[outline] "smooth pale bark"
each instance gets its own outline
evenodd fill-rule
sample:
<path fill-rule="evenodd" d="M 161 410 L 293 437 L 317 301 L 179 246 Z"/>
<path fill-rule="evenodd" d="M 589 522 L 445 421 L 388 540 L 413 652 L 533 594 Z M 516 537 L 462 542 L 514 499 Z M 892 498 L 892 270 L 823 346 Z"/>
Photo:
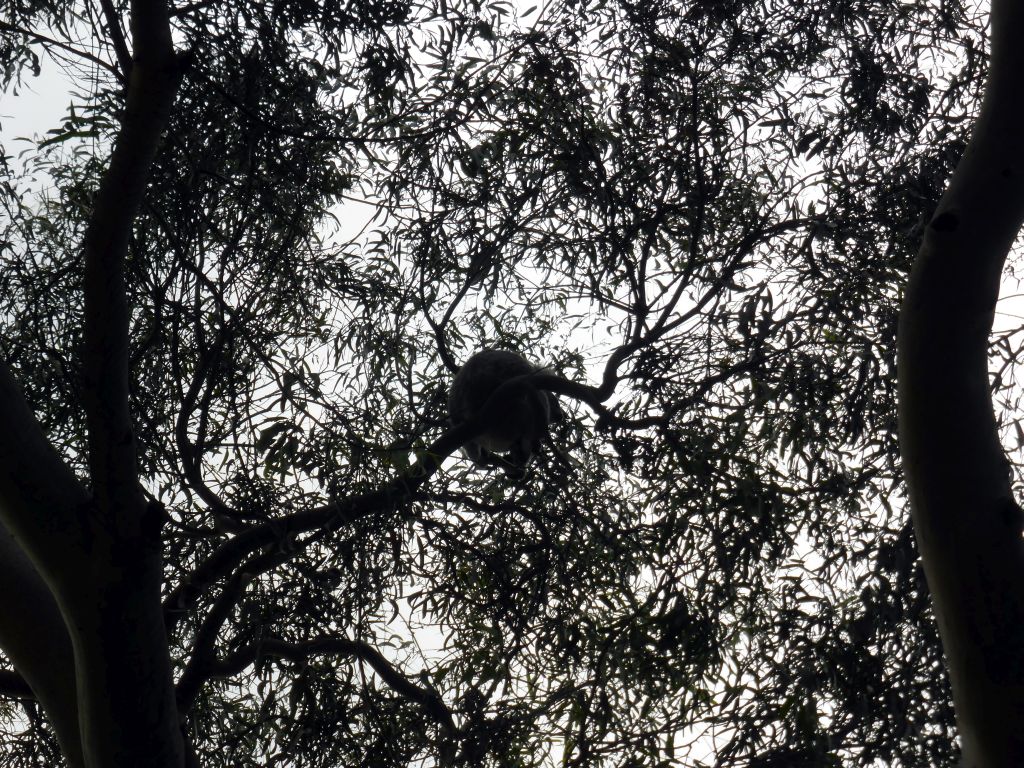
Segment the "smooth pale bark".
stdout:
<path fill-rule="evenodd" d="M 1011 493 L 1007 462 L 999 441 L 990 396 L 987 349 L 1003 264 L 1024 218 L 1024 4 L 1017 0 L 993 0 L 991 14 L 992 44 L 991 69 L 980 114 L 970 142 L 926 231 L 923 247 L 914 264 L 901 313 L 898 346 L 900 444 L 914 525 L 950 674 L 965 766 L 969 768 L 1007 768 L 1024 765 L 1024 522 Z"/>
<path fill-rule="evenodd" d="M 62 618 L 53 596 L 12 535 L 0 523 L 0 647 L 19 671 L 48 716 L 61 748 L 71 768 L 81 768 L 84 764 L 79 733 L 74 661 L 71 644 Z"/>

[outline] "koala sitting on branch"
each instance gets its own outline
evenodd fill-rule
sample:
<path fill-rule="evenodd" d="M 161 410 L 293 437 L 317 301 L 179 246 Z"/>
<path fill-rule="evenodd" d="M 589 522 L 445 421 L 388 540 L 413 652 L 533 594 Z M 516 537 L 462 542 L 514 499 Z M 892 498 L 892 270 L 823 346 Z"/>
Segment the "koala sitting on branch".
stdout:
<path fill-rule="evenodd" d="M 471 421 L 479 421 L 484 432 L 463 446 L 463 454 L 479 466 L 502 466 L 509 477 L 518 479 L 524 477 L 530 460 L 548 434 L 550 424 L 563 419 L 562 410 L 555 395 L 533 385 L 531 375 L 544 371 L 515 352 L 495 349 L 484 349 L 471 356 L 456 373 L 450 388 L 448 398 L 449 421 L 455 426 Z M 491 402 L 496 392 L 500 400 Z"/>

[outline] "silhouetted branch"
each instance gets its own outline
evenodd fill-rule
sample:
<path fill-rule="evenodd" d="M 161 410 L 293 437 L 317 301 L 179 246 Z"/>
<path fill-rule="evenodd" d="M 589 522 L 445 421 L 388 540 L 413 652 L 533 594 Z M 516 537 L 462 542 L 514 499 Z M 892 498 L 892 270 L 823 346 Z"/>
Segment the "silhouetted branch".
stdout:
<path fill-rule="evenodd" d="M 277 657 L 300 663 L 312 655 L 338 655 L 353 656 L 369 664 L 385 684 L 401 696 L 421 706 L 438 724 L 454 730 L 452 714 L 436 691 L 414 683 L 372 646 L 365 642 L 339 637 L 325 637 L 292 644 L 278 639 L 268 639 L 249 645 L 213 664 L 210 669 L 210 677 L 225 677 L 238 674 L 262 657 Z"/>

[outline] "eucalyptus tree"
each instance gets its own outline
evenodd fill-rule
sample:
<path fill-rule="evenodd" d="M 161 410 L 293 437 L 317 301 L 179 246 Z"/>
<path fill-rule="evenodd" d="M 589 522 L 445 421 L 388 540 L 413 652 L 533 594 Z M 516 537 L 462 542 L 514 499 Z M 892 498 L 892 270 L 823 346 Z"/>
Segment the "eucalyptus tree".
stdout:
<path fill-rule="evenodd" d="M 1018 661 L 1024 648 L 1024 592 L 1020 586 L 1024 581 L 1024 515 L 1014 497 L 1013 476 L 1000 437 L 999 426 L 1020 425 L 1014 411 L 1001 409 L 1000 425 L 994 416 L 991 392 L 1011 388 L 1004 378 L 989 373 L 989 343 L 1005 261 L 1024 221 L 1024 190 L 1020 172 L 1024 151 L 1019 135 L 1024 62 L 1016 42 L 1024 28 L 1024 12 L 1017 3 L 992 2 L 992 61 L 984 98 L 971 138 L 929 225 L 911 276 L 900 320 L 900 436 L 915 528 L 948 663 L 965 766 L 976 768 L 1013 765 L 1024 761 L 1024 738 L 1020 726 L 1024 717 L 1024 674 Z"/>
<path fill-rule="evenodd" d="M 0 3 L 0 54 L 7 88 L 56 61 L 77 79 L 64 122 L 7 167 L 0 289 L 0 522 L 0 644 L 5 660 L 2 750 L 11 766 L 64 758 L 76 765 L 718 765 L 939 764 L 955 754 L 952 702 L 899 484 L 895 428 L 895 310 L 913 252 L 961 150 L 985 66 L 982 22 L 953 2 L 934 9 L 895 2 L 869 5 L 583 2 L 522 9 L 503 2 L 163 2 Z M 444 396 L 457 365 L 482 345 L 510 347 L 549 367 L 533 384 L 556 392 L 567 413 L 524 480 L 475 469 L 455 455 L 480 425 L 447 426 Z"/>

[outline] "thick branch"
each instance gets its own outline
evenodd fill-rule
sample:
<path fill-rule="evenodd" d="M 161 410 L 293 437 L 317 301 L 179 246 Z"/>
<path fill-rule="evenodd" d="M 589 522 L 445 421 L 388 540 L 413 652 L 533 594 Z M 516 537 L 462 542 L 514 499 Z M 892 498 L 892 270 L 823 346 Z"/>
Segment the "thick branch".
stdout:
<path fill-rule="evenodd" d="M 108 168 L 100 184 L 84 240 L 85 269 L 84 282 L 84 401 L 89 437 L 89 461 L 95 498 L 100 511 L 104 516 L 136 514 L 142 505 L 136 474 L 135 444 L 129 414 L 129 309 L 126 296 L 125 262 L 132 226 L 141 201 L 161 136 L 172 106 L 178 82 L 178 64 L 171 45 L 166 3 L 135 1 L 132 7 L 133 44 L 137 55 L 129 83 L 124 117 Z"/>
<path fill-rule="evenodd" d="M 91 502 L 72 472 L 50 446 L 6 364 L 0 361 L 0 544 L 0 645 L 28 682 L 49 717 L 62 748 L 71 765 L 83 765 L 75 689 L 75 675 L 70 641 L 53 595 L 27 555 L 39 563 L 84 567 L 84 560 L 74 557 L 83 539 L 82 520 Z M 57 568 L 46 569 L 57 580 L 68 572 Z"/>

